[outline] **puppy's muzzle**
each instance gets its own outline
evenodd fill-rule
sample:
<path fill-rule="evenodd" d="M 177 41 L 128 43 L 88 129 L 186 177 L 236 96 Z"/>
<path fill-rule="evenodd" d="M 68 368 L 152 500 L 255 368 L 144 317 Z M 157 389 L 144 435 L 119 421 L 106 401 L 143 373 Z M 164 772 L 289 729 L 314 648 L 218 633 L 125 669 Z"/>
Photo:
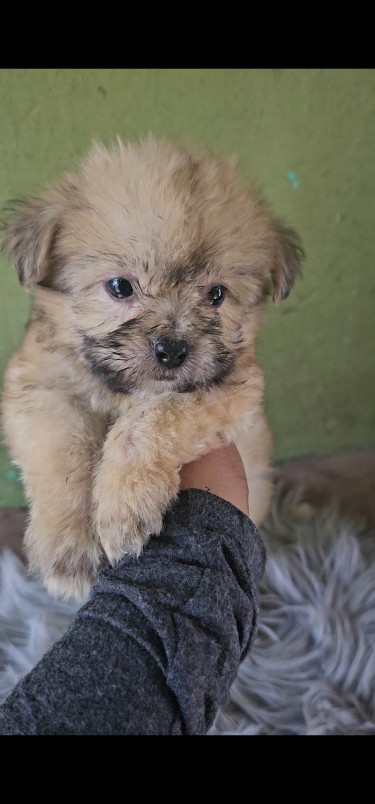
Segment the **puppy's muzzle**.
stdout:
<path fill-rule="evenodd" d="M 159 364 L 168 369 L 178 368 L 184 363 L 189 353 L 190 349 L 188 341 L 181 339 L 171 339 L 163 337 L 153 342 L 152 347 L 155 357 Z"/>

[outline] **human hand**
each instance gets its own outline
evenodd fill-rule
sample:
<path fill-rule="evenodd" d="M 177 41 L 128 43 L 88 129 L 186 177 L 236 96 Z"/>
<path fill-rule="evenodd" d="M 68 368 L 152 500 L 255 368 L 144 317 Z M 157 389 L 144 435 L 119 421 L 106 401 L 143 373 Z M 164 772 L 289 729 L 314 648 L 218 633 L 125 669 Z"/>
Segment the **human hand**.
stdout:
<path fill-rule="evenodd" d="M 233 443 L 227 446 L 221 447 L 204 455 L 199 459 L 184 465 L 181 470 L 180 477 L 180 490 L 194 488 L 209 492 L 230 502 L 249 517 L 248 494 L 248 489 L 246 477 L 242 461 L 236 446 Z"/>

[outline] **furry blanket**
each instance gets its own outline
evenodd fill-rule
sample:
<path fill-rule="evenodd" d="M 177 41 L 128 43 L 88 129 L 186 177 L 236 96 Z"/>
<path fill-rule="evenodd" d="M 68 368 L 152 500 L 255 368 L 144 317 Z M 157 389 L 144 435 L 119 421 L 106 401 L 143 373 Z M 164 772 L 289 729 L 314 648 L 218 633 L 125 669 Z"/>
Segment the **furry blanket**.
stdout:
<path fill-rule="evenodd" d="M 260 592 L 260 616 L 258 634 L 250 653 L 241 666 L 232 690 L 230 703 L 218 713 L 210 735 L 362 735 L 375 733 L 375 532 L 358 524 L 346 522 L 330 511 L 315 517 L 307 506 L 289 498 L 274 500 L 273 507 L 261 533 L 267 547 L 268 561 Z M 5 549 L 0 557 L 0 700 L 7 695 L 21 676 L 28 672 L 65 629 L 76 611 L 77 605 L 61 603 L 50 598 L 41 584 L 27 578 L 22 564 L 13 553 Z"/>

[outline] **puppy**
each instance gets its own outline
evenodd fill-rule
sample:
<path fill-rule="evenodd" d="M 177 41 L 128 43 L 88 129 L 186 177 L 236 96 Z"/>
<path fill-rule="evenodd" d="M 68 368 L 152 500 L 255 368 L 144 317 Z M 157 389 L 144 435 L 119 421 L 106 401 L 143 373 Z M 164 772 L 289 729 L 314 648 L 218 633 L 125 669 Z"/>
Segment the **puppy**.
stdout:
<path fill-rule="evenodd" d="M 148 537 L 161 531 L 163 515 L 179 492 L 179 467 L 224 443 L 234 441 L 240 452 L 248 479 L 250 516 L 258 525 L 266 513 L 271 495 L 270 468 L 271 437 L 262 411 L 263 375 L 257 364 L 255 344 L 266 298 L 271 292 L 276 303 L 287 296 L 300 269 L 302 251 L 297 235 L 272 214 L 258 190 L 244 186 L 232 161 L 149 137 L 136 144 L 117 143 L 109 150 L 95 143 L 75 174 L 69 175 L 41 195 L 14 203 L 3 228 L 3 248 L 14 261 L 22 286 L 34 289 L 33 305 L 22 346 L 10 361 L 5 374 L 2 407 L 5 436 L 13 461 L 21 468 L 30 509 L 25 542 L 31 573 L 42 574 L 50 594 L 85 599 L 101 565 L 116 562 L 125 554 L 139 555 Z"/>

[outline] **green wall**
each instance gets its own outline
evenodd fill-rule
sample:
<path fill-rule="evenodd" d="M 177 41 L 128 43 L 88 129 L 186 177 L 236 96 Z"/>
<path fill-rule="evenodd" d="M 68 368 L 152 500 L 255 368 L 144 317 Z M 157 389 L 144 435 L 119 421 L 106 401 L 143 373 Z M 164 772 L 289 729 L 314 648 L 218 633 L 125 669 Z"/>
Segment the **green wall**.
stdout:
<path fill-rule="evenodd" d="M 279 69 L 86 69 L 4 70 L 0 70 L 0 206 L 14 196 L 30 193 L 74 167 L 94 137 L 108 143 L 117 133 L 124 139 L 138 137 L 148 132 L 179 139 L 190 139 L 222 153 L 237 153 L 243 174 L 260 182 L 276 211 L 299 231 L 307 254 L 303 276 L 287 300 L 275 308 L 270 302 L 268 324 L 259 341 L 259 358 L 266 374 L 266 408 L 275 438 L 275 460 L 282 461 L 302 455 L 374 447 L 374 311 L 375 289 L 374 255 L 375 207 L 375 70 Z M 0 262 L 0 372 L 21 340 L 31 299 L 22 291 L 7 259 Z M 0 453 L 0 506 L 22 505 L 22 487 L 3 447 Z"/>

